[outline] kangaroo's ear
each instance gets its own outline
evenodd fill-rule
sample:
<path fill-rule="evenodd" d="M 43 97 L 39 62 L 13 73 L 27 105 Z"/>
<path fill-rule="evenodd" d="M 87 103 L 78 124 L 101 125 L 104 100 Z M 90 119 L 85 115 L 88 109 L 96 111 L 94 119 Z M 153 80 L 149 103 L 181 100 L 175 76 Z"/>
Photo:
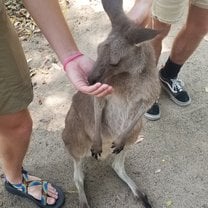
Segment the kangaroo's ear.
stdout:
<path fill-rule="evenodd" d="M 128 29 L 130 30 L 126 32 L 126 37 L 130 42 L 132 44 L 137 44 L 142 42 L 145 41 L 153 39 L 154 37 L 160 33 L 161 32 L 156 30 L 143 28 L 142 29 L 140 28 L 130 28 L 132 29 Z"/>
<path fill-rule="evenodd" d="M 110 48 L 110 64 L 113 65 L 117 65 L 120 61 L 123 56 L 124 56 L 124 52 L 121 46 L 122 46 L 122 42 L 118 40 L 115 40 L 111 43 Z"/>

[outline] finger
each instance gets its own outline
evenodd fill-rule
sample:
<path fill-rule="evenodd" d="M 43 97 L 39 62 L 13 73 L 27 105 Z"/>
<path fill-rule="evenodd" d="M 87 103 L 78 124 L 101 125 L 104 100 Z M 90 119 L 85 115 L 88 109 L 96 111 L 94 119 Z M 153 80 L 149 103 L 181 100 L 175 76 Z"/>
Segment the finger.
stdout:
<path fill-rule="evenodd" d="M 84 85 L 79 84 L 78 90 L 84 93 L 91 95 L 97 96 L 99 97 L 104 96 L 108 94 L 112 93 L 112 87 L 107 84 L 96 83 L 93 85 L 89 85 L 91 86 L 81 83 Z"/>
<path fill-rule="evenodd" d="M 82 85 L 77 86 L 78 90 L 80 90 L 82 92 L 89 94 L 91 94 L 100 88 L 102 84 L 100 83 L 96 83 L 93 85 L 88 86 L 90 85 L 86 85 L 86 83 L 82 83 L 84 84 Z"/>
<path fill-rule="evenodd" d="M 105 84 L 102 84 L 99 88 L 91 92 L 91 95 L 95 95 L 96 96 L 105 91 L 108 89 L 109 85 Z"/>
<path fill-rule="evenodd" d="M 113 92 L 113 88 L 110 86 L 102 92 L 96 95 L 96 97 L 103 97 L 107 95 L 112 93 Z"/>

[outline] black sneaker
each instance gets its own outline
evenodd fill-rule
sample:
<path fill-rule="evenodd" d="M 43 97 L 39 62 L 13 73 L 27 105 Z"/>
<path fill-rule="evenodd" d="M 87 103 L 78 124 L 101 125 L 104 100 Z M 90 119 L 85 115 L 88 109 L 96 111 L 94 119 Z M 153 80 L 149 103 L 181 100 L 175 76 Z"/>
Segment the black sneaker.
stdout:
<path fill-rule="evenodd" d="M 160 119 L 160 110 L 158 102 L 155 102 L 149 110 L 144 114 L 145 118 L 147 118 L 149 120 L 154 121 Z"/>
<path fill-rule="evenodd" d="M 183 88 L 184 87 L 184 83 L 179 79 L 178 78 L 172 79 L 164 78 L 159 72 L 159 75 L 162 86 L 169 95 L 170 97 L 177 105 L 182 106 L 186 106 L 190 104 L 191 103 L 191 99 L 188 94 Z"/>

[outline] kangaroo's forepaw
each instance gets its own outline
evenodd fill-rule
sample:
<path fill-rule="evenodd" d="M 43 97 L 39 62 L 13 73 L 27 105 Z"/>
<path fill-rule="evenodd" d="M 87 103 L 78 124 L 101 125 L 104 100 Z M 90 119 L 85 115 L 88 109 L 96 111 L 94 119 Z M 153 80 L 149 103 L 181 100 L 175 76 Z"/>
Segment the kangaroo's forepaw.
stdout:
<path fill-rule="evenodd" d="M 101 156 L 102 150 L 97 150 L 93 149 L 93 146 L 91 149 L 91 153 L 92 157 L 94 157 L 97 161 L 99 156 L 100 158 Z"/>
<path fill-rule="evenodd" d="M 112 153 L 117 154 L 118 154 L 124 149 L 124 145 L 117 144 L 114 142 L 113 141 L 111 148 L 113 148 L 114 149 Z"/>
<path fill-rule="evenodd" d="M 135 197 L 136 200 L 142 202 L 143 206 L 146 208 L 152 208 L 151 204 L 150 203 L 146 194 L 138 190 L 137 191 L 137 195 Z"/>

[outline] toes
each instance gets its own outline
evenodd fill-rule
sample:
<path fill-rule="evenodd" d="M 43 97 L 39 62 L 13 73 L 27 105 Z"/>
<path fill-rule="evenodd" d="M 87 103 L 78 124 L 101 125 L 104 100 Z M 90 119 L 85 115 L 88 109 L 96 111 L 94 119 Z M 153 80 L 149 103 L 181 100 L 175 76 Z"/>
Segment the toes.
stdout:
<path fill-rule="evenodd" d="M 54 187 L 53 188 L 51 184 L 49 184 L 48 187 L 48 196 L 52 197 L 56 199 L 58 198 L 58 193 Z"/>
<path fill-rule="evenodd" d="M 47 204 L 50 205 L 56 204 L 55 203 L 56 201 L 57 200 L 52 197 L 47 197 Z"/>
<path fill-rule="evenodd" d="M 56 203 L 56 201 L 58 198 L 58 193 L 54 187 L 50 184 L 48 184 L 48 191 L 47 195 L 48 195 L 47 199 L 47 203 L 48 205 L 52 205 Z"/>

